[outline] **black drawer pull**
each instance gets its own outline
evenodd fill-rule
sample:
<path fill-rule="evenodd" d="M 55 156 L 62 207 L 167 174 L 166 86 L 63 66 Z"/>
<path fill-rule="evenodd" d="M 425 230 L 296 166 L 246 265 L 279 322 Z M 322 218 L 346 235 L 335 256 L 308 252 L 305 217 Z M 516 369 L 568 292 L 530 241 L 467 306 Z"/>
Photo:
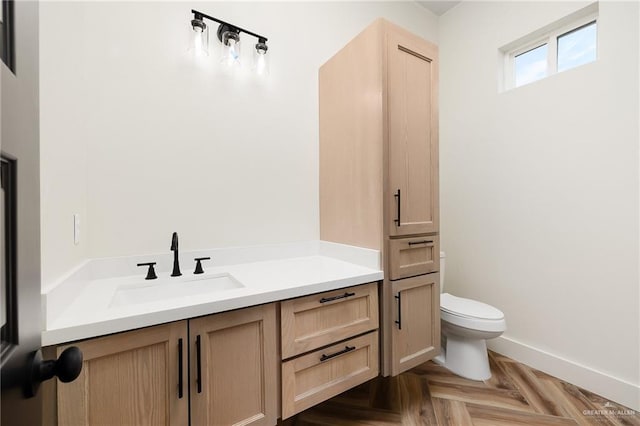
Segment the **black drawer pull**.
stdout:
<path fill-rule="evenodd" d="M 355 293 L 351 292 L 346 292 L 342 295 L 341 295 L 325 298 L 321 298 L 319 302 L 321 303 L 325 303 L 336 300 L 350 297 L 355 296 Z"/>
<path fill-rule="evenodd" d="M 333 354 L 328 355 L 322 354 L 320 361 L 323 362 L 330 359 L 355 350 L 357 348 L 354 346 L 347 346 L 342 350 Z"/>
<path fill-rule="evenodd" d="M 409 247 L 410 246 L 414 245 L 429 244 L 433 244 L 433 240 L 423 240 L 421 241 L 412 241 L 408 242 Z"/>

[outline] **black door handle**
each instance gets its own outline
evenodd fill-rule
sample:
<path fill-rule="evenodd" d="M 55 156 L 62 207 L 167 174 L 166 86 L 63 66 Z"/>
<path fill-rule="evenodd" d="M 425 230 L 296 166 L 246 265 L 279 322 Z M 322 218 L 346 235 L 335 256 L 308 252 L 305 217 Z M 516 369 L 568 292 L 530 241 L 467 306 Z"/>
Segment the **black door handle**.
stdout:
<path fill-rule="evenodd" d="M 398 227 L 401 226 L 401 192 L 399 188 L 394 195 L 394 196 L 397 200 L 397 217 L 394 221 Z"/>
<path fill-rule="evenodd" d="M 197 393 L 202 393 L 202 381 L 201 358 L 201 340 L 200 335 L 197 335 L 196 340 L 196 377 Z"/>
<path fill-rule="evenodd" d="M 39 387 L 41 382 L 48 380 L 56 376 L 61 382 L 66 383 L 73 381 L 80 375 L 83 363 L 83 355 L 80 349 L 74 346 L 70 346 L 62 352 L 57 360 L 49 360 L 43 361 L 42 357 L 42 353 L 40 349 L 33 353 L 31 360 L 31 365 L 28 380 L 25 391 L 27 397 L 35 396 Z"/>
<path fill-rule="evenodd" d="M 394 322 L 398 325 L 398 329 L 401 330 L 402 328 L 402 322 L 401 317 L 402 313 L 401 306 L 401 294 L 400 292 L 395 296 L 394 296 L 397 301 L 398 305 L 397 312 L 398 320 L 397 320 Z"/>
<path fill-rule="evenodd" d="M 183 396 L 183 340 L 181 337 L 178 341 L 178 397 L 180 400 Z"/>

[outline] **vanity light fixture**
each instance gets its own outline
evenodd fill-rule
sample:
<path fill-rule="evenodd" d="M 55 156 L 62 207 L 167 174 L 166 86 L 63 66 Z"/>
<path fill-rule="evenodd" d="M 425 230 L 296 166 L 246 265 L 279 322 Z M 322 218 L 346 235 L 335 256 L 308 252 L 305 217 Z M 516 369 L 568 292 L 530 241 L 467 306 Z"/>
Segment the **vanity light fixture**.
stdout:
<path fill-rule="evenodd" d="M 267 43 L 267 38 L 263 36 L 208 15 L 198 11 L 192 10 L 194 17 L 190 22 L 194 31 L 194 39 L 192 48 L 195 52 L 207 54 L 208 50 L 208 31 L 207 26 L 204 21 L 206 19 L 213 21 L 219 24 L 217 31 L 217 37 L 221 44 L 221 62 L 229 66 L 240 66 L 240 33 L 244 33 L 252 36 L 258 39 L 258 43 L 254 47 L 254 59 L 253 68 L 257 74 L 263 75 L 268 73 Z"/>

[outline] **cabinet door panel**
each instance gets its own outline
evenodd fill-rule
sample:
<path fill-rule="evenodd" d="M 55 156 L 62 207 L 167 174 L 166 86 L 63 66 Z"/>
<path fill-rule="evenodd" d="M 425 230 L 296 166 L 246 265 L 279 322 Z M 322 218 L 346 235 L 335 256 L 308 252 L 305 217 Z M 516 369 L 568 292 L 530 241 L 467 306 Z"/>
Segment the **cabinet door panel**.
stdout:
<path fill-rule="evenodd" d="M 173 323 L 75 343 L 83 352 L 83 368 L 80 376 L 76 381 L 57 387 L 58 403 L 58 425 L 188 425 L 188 398 L 186 384 L 181 399 L 178 394 L 178 341 L 182 339 L 184 352 L 182 368 L 184 384 L 186 381 L 187 362 L 186 351 L 187 331 L 186 320 Z M 58 348 L 58 355 L 67 347 L 62 346 Z"/>
<path fill-rule="evenodd" d="M 392 335 L 392 375 L 396 375 L 427 361 L 438 355 L 440 350 L 440 308 L 439 273 L 434 273 L 391 282 L 395 301 L 396 315 Z"/>
<path fill-rule="evenodd" d="M 438 164 L 437 55 L 435 48 L 397 33 L 389 32 L 387 40 L 387 80 L 389 171 L 389 185 L 387 193 L 389 205 L 389 235 L 408 235 L 438 232 Z"/>
<path fill-rule="evenodd" d="M 275 425 L 277 416 L 277 381 L 278 369 L 276 349 L 276 313 L 274 303 L 190 320 L 190 334 L 192 347 L 191 366 L 191 416 L 193 425 Z M 201 391 L 198 393 L 198 349 L 194 345 L 199 336 L 200 342 L 200 361 Z"/>

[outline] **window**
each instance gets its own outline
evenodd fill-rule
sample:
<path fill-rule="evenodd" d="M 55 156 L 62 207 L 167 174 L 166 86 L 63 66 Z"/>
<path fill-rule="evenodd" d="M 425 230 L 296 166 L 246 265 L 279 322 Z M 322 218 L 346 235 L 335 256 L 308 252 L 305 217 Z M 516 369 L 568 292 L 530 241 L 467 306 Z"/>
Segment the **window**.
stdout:
<path fill-rule="evenodd" d="M 514 71 L 515 75 L 515 86 L 517 87 L 538 80 L 547 76 L 548 71 L 547 67 L 548 47 L 546 43 L 540 46 L 514 56 L 515 67 Z"/>
<path fill-rule="evenodd" d="M 562 35 L 557 38 L 557 70 L 559 72 L 585 64 L 596 60 L 596 20 L 584 26 L 575 29 Z"/>
<path fill-rule="evenodd" d="M 597 2 L 577 12 L 516 41 L 500 49 L 504 57 L 504 77 L 501 89 L 509 89 L 525 85 L 557 73 L 595 61 L 597 57 Z"/>

